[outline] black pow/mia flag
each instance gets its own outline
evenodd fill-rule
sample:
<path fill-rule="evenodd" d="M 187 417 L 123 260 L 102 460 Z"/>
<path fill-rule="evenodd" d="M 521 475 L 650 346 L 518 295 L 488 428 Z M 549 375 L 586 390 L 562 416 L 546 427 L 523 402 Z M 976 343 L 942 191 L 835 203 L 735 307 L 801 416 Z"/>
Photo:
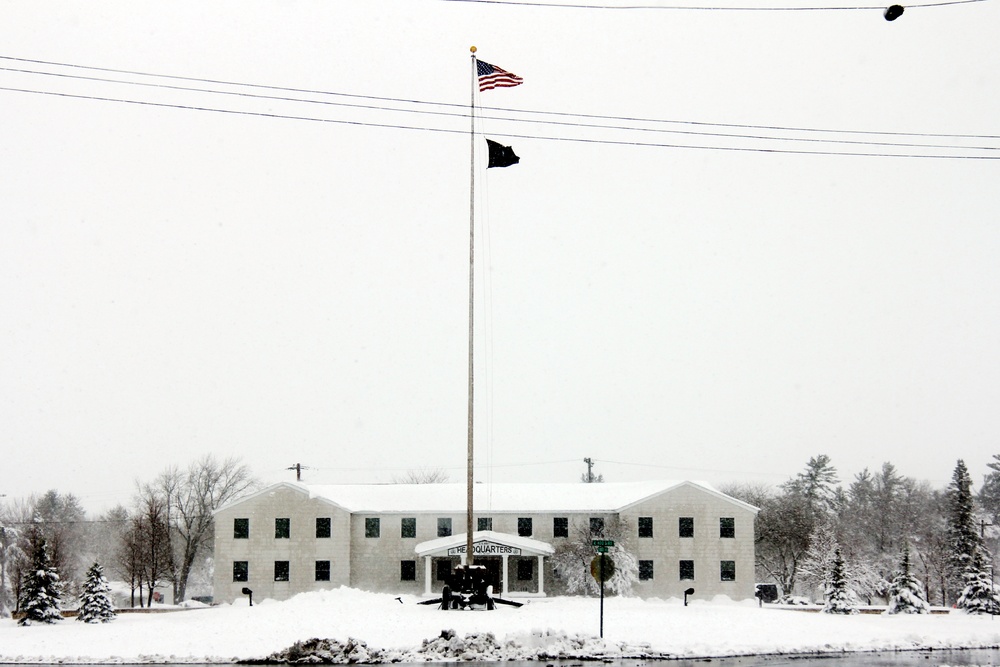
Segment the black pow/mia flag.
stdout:
<path fill-rule="evenodd" d="M 488 168 L 497 167 L 506 167 L 518 163 L 520 159 L 514 152 L 510 146 L 504 146 L 491 140 L 487 139 L 489 154 Z"/>

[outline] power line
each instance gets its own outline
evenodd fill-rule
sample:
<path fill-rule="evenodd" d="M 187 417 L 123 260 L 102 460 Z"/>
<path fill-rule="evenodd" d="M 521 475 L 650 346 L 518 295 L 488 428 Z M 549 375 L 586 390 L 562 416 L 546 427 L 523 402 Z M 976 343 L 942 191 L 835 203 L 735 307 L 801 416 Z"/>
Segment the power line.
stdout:
<path fill-rule="evenodd" d="M 492 136 L 508 138 L 653 148 L 662 148 L 800 155 L 859 157 L 888 157 L 914 159 L 989 160 L 1000 160 L 1000 155 L 977 155 L 840 151 L 806 150 L 736 146 L 721 146 L 634 141 L 561 137 L 495 132 Z M 0 90 L 14 92 L 146 106 L 256 117 L 349 125 L 355 126 L 422 131 L 467 135 L 467 130 L 336 119 L 253 111 L 228 109 L 173 103 L 157 102 L 49 91 L 0 86 Z M 967 148 L 964 150 L 995 150 L 979 148 Z M 932 145 L 924 145 L 928 148 L 936 148 Z"/>
<path fill-rule="evenodd" d="M 674 124 L 720 128 L 820 133 L 829 133 L 937 138 L 1000 139 L 999 134 L 942 133 L 864 130 L 712 122 L 611 115 L 606 115 L 481 106 L 481 110 L 499 112 L 597 120 L 659 124 Z M 138 76 L 293 93 L 341 97 L 392 103 L 442 107 L 456 109 L 458 113 L 424 112 L 468 118 L 468 104 L 463 104 L 381 96 L 363 95 L 315 89 L 289 87 L 167 74 L 163 74 L 15 57 L 0 55 L 0 60 Z M 96 77 L 88 77 L 14 68 L 0 68 L 2 70 L 68 78 L 200 92 L 214 93 L 272 100 L 313 103 L 391 111 L 416 112 L 412 109 L 397 109 L 373 105 L 327 102 L 307 99 L 175 86 Z M 490 119 L 516 122 L 520 119 L 490 117 Z"/>
<path fill-rule="evenodd" d="M 773 141 L 875 146 L 905 148 L 928 148 L 952 150 L 1000 150 L 1000 147 L 986 146 L 966 146 L 951 144 L 910 143 L 851 139 L 828 139 L 813 137 L 788 137 L 643 127 L 515 118 L 479 115 L 481 119 L 518 123 L 526 123 L 564 127 L 672 134 L 721 138 L 751 139 Z M 4 67 L 0 67 L 0 71 L 6 71 L 79 80 L 158 88 L 172 90 L 227 95 L 251 98 L 337 106 L 393 112 L 426 114 L 453 117 L 468 118 L 470 114 L 465 110 L 456 112 L 392 108 L 368 104 L 357 104 L 230 91 L 95 77 Z M 535 113 L 568 117 L 584 117 L 616 121 L 614 117 L 577 114 L 563 114 L 556 112 L 537 112 L 508 109 L 514 113 Z M 788 131 L 833 132 L 845 132 L 833 130 L 770 127 L 765 129 Z M 618 118 L 618 120 L 651 123 L 676 123 L 681 121 L 669 121 L 634 118 Z M 909 136 L 938 137 L 943 135 L 909 133 Z M 692 125 L 719 126 L 718 124 L 698 123 L 688 123 Z M 733 128 L 750 127 L 733 124 L 726 126 Z M 1000 136 L 985 136 L 980 138 L 996 139 Z M 965 138 L 971 138 L 975 135 L 956 135 Z M 869 136 L 887 133 L 869 132 Z"/>

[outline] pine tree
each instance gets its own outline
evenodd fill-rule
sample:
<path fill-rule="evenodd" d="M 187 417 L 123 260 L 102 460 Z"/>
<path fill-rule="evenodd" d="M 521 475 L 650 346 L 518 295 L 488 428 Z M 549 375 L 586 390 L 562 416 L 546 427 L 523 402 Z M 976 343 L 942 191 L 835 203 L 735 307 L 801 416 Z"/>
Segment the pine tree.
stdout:
<path fill-rule="evenodd" d="M 889 599 L 888 614 L 926 614 L 930 612 L 930 606 L 925 599 L 923 585 L 913 575 L 911 571 L 910 552 L 908 544 L 903 550 L 902 559 L 898 570 L 893 578 L 889 591 Z"/>
<path fill-rule="evenodd" d="M 20 602 L 20 606 L 25 615 L 19 620 L 19 625 L 29 625 L 33 623 L 54 623 L 62 618 L 59 608 L 59 601 L 62 585 L 58 574 L 52 563 L 44 538 L 39 536 L 34 542 L 30 570 L 25 578 Z"/>
<path fill-rule="evenodd" d="M 111 590 L 105 577 L 101 566 L 95 562 L 87 572 L 83 590 L 80 596 L 80 606 L 77 620 L 89 623 L 104 623 L 109 622 L 115 618 L 116 613 L 109 595 Z"/>
<path fill-rule="evenodd" d="M 1000 602 L 993 584 L 991 575 L 985 565 L 982 550 L 977 550 L 973 555 L 972 561 L 964 573 L 965 586 L 956 606 L 971 614 L 1000 614 Z"/>
<path fill-rule="evenodd" d="M 977 529 L 973 496 L 971 490 L 972 482 L 963 460 L 958 460 L 951 483 L 947 491 L 948 535 L 951 548 L 950 561 L 953 576 L 956 580 L 963 577 L 965 572 L 972 565 L 975 554 L 982 546 L 982 540 Z"/>
<path fill-rule="evenodd" d="M 846 614 L 858 614 L 856 596 L 850 589 L 847 584 L 844 561 L 839 548 L 834 551 L 833 566 L 826 586 L 825 595 L 826 603 L 823 611 L 827 613 Z"/>

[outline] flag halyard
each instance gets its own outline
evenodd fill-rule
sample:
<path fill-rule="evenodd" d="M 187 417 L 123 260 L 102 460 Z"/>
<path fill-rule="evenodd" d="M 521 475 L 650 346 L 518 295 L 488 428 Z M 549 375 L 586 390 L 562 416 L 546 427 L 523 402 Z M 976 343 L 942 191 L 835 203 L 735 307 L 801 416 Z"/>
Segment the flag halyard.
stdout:
<path fill-rule="evenodd" d="M 476 62 L 479 85 L 480 92 L 501 87 L 513 87 L 523 83 L 523 78 L 481 60 L 477 60 Z"/>

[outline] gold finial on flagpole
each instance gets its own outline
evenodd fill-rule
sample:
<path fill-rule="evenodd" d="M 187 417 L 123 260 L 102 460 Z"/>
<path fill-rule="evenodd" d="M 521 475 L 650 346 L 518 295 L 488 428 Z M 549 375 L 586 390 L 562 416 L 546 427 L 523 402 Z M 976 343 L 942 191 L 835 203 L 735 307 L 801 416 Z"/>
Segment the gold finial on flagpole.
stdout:
<path fill-rule="evenodd" d="M 477 52 L 477 47 L 475 46 L 471 46 L 470 48 L 470 52 L 474 54 Z"/>

